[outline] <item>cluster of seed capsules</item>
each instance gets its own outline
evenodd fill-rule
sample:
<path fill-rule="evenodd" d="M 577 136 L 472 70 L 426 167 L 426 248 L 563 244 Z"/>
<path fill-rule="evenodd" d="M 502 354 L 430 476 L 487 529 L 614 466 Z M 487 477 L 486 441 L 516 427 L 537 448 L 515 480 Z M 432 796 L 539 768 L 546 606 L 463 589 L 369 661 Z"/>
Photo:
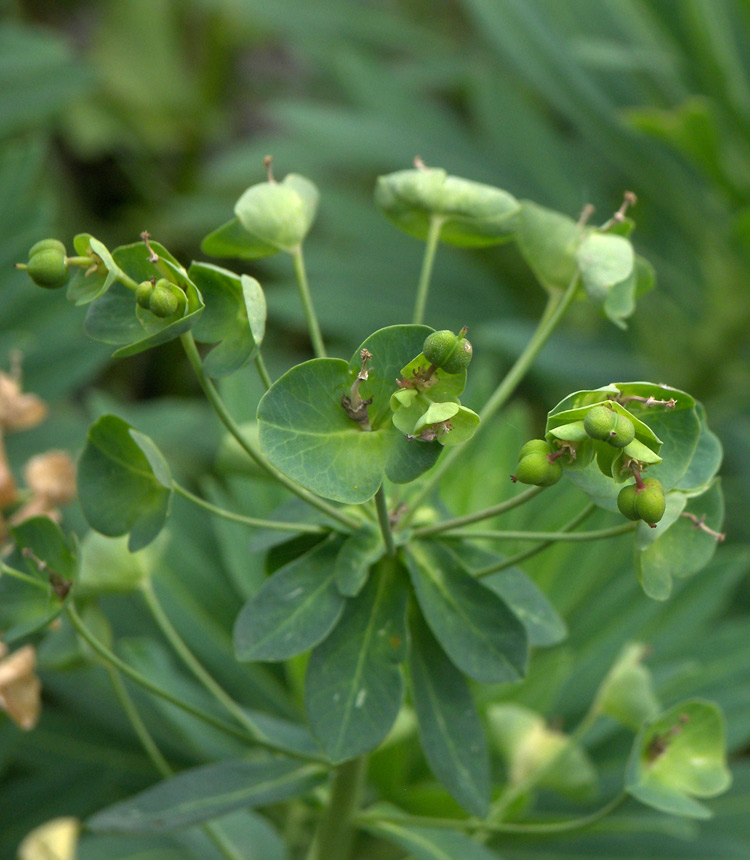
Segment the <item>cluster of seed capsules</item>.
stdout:
<path fill-rule="evenodd" d="M 608 401 L 591 407 L 587 412 L 578 429 L 581 437 L 571 442 L 556 440 L 557 448 L 549 441 L 542 439 L 531 440 L 523 445 L 519 452 L 515 474 L 511 476 L 513 481 L 544 487 L 552 486 L 561 479 L 563 472 L 561 459 L 566 457 L 568 463 L 573 462 L 581 451 L 587 451 L 590 459 L 593 455 L 593 446 L 583 447 L 580 442 L 589 439 L 617 450 L 625 449 L 634 441 L 636 433 L 633 421 L 614 407 L 614 403 Z M 618 509 L 627 518 L 634 521 L 642 520 L 653 527 L 663 518 L 666 505 L 664 489 L 659 480 L 654 478 L 642 478 L 641 471 L 642 465 L 633 459 L 627 465 L 635 480 L 620 490 L 617 500 Z"/>

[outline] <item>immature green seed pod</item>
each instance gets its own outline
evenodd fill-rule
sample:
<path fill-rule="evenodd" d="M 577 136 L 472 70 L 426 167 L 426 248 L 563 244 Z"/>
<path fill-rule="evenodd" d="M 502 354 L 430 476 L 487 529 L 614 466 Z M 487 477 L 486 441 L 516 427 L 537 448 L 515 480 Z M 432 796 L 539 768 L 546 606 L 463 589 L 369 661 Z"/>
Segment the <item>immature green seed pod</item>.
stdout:
<path fill-rule="evenodd" d="M 150 300 L 154 287 L 154 283 L 149 280 L 140 283 L 135 292 L 136 303 L 141 307 L 145 309 L 150 309 Z"/>
<path fill-rule="evenodd" d="M 156 316 L 162 318 L 168 318 L 174 316 L 178 310 L 179 304 L 177 298 L 167 286 L 163 286 L 161 282 L 157 282 L 150 296 L 149 303 L 149 310 Z"/>
<path fill-rule="evenodd" d="M 662 484 L 656 479 L 644 479 L 645 488 L 637 492 L 635 506 L 640 518 L 650 524 L 656 524 L 661 520 L 665 512 L 666 503 L 665 496 Z"/>
<path fill-rule="evenodd" d="M 450 374 L 457 374 L 469 366 L 473 353 L 473 349 L 471 343 L 459 333 L 459 337 L 449 330 L 442 330 L 433 333 L 426 338 L 422 350 L 425 357 L 432 364 Z"/>
<path fill-rule="evenodd" d="M 562 476 L 562 467 L 557 461 L 549 462 L 546 454 L 538 450 L 525 455 L 519 462 L 514 476 L 515 480 L 523 483 L 546 487 L 557 483 Z"/>
<path fill-rule="evenodd" d="M 441 367 L 444 362 L 456 346 L 458 338 L 452 331 L 446 330 L 443 330 L 434 332 L 427 337 L 424 343 L 422 351 L 426 359 L 437 367 Z"/>
<path fill-rule="evenodd" d="M 635 437 L 635 429 L 632 421 L 626 416 L 615 414 L 615 425 L 610 432 L 606 441 L 616 448 L 623 448 L 630 444 Z"/>
<path fill-rule="evenodd" d="M 547 454 L 552 453 L 552 447 L 546 440 L 540 439 L 533 439 L 526 442 L 521 448 L 518 454 L 518 462 L 527 455 L 531 453 L 540 453 Z"/>
<path fill-rule="evenodd" d="M 625 486 L 620 491 L 617 498 L 617 505 L 619 510 L 627 519 L 635 521 L 641 518 L 636 507 L 637 493 L 637 488 L 635 484 Z"/>
<path fill-rule="evenodd" d="M 611 433 L 615 427 L 617 416 L 615 412 L 606 406 L 600 405 L 594 407 L 588 412 L 584 418 L 584 428 L 586 432 L 591 438 L 602 441 L 608 441 Z"/>
<path fill-rule="evenodd" d="M 29 251 L 29 261 L 26 267 L 26 271 L 36 285 L 48 289 L 56 289 L 65 285 L 69 276 L 65 245 L 57 239 L 47 239 L 36 242 Z"/>

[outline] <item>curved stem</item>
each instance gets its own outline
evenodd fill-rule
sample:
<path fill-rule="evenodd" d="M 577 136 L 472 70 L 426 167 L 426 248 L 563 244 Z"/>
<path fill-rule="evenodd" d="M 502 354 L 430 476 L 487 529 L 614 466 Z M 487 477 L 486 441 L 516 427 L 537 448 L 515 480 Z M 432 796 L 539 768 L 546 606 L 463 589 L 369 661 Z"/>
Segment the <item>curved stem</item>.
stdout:
<path fill-rule="evenodd" d="M 221 421 L 240 446 L 256 464 L 268 474 L 300 498 L 350 530 L 357 529 L 358 523 L 334 507 L 294 482 L 269 463 L 261 452 L 250 440 L 246 438 L 221 399 L 214 385 L 205 375 L 199 354 L 193 336 L 189 332 L 179 336 L 189 361 L 208 400 Z"/>
<path fill-rule="evenodd" d="M 195 656 L 170 621 L 157 597 L 150 579 L 145 579 L 141 586 L 141 590 L 150 613 L 168 642 L 186 666 L 204 687 L 226 710 L 243 727 L 259 742 L 272 745 L 272 742 L 243 709 L 216 681 Z"/>
<path fill-rule="evenodd" d="M 299 293 L 311 340 L 316 357 L 326 357 L 326 352 L 318 322 L 314 309 L 308 283 L 304 262 L 302 247 L 300 246 L 290 253 L 293 261 L 295 275 L 298 285 Z"/>
<path fill-rule="evenodd" d="M 173 491 L 187 500 L 221 518 L 246 525 L 251 527 L 297 533 L 326 534 L 331 531 L 323 526 L 307 523 L 297 523 L 268 520 L 256 518 L 228 511 L 209 502 L 196 495 L 173 480 L 172 485 Z"/>
<path fill-rule="evenodd" d="M 444 222 L 443 218 L 433 214 L 430 218 L 428 232 L 417 289 L 413 318 L 413 324 L 421 324 L 424 318 L 432 271 L 440 236 L 440 232 Z"/>
<path fill-rule="evenodd" d="M 547 540 L 538 545 L 527 550 L 521 551 L 507 558 L 500 562 L 473 571 L 473 575 L 478 578 L 500 571 L 517 564 L 537 554 L 552 545 L 555 542 Z M 590 516 L 596 508 L 595 503 L 591 503 L 561 528 L 558 533 L 570 531 Z"/>
<path fill-rule="evenodd" d="M 382 484 L 375 496 L 375 501 L 378 520 L 388 556 L 394 557 L 396 552 L 387 506 L 386 496 Z"/>
<path fill-rule="evenodd" d="M 152 681 L 122 660 L 94 636 L 84 623 L 78 614 L 72 601 L 68 600 L 65 607 L 66 614 L 75 629 L 93 650 L 109 664 L 151 693 L 161 698 L 208 724 L 244 741 L 256 741 L 255 737 L 249 735 L 247 731 L 239 728 L 219 718 L 214 716 L 168 692 L 160 685 Z"/>
<path fill-rule="evenodd" d="M 507 401 L 547 341 L 574 298 L 578 285 L 578 274 L 571 281 L 564 293 L 556 292 L 550 296 L 547 305 L 535 331 L 525 348 L 478 415 L 483 423 L 488 421 Z M 479 435 L 478 433 L 464 445 L 454 447 L 444 454 L 427 478 L 420 490 L 410 503 L 410 509 L 401 521 L 401 527 L 405 526 L 420 506 L 439 483 L 454 461 Z"/>
<path fill-rule="evenodd" d="M 132 726 L 145 752 L 158 772 L 165 777 L 171 776 L 173 771 L 156 744 L 141 717 L 134 702 L 128 692 L 118 670 L 107 663 L 106 668 L 116 695 Z"/>
<path fill-rule="evenodd" d="M 468 529 L 453 529 L 444 536 L 453 538 L 463 537 L 486 540 L 524 540 L 543 541 L 548 544 L 555 542 L 580 542 L 596 540 L 623 535 L 636 529 L 637 523 L 629 522 L 624 524 L 608 528 L 583 532 L 566 532 L 562 531 L 550 532 L 500 531 L 484 531 Z"/>
<path fill-rule="evenodd" d="M 128 692 L 117 670 L 108 664 L 107 669 L 116 695 L 132 726 L 144 750 L 156 769 L 163 777 L 168 778 L 175 773 L 161 752 L 145 724 L 134 702 Z M 218 825 L 209 822 L 202 825 L 204 831 L 215 844 L 226 860 L 242 860 L 241 856 L 225 838 Z"/>
<path fill-rule="evenodd" d="M 264 387 L 267 391 L 272 386 L 272 382 L 261 353 L 260 349 L 257 350 L 254 360 L 255 366 Z"/>
<path fill-rule="evenodd" d="M 514 508 L 523 504 L 536 496 L 546 488 L 534 486 L 525 490 L 516 496 L 503 502 L 475 513 L 443 521 L 434 525 L 422 527 L 414 530 L 413 537 L 422 538 L 464 526 L 502 514 Z"/>
<path fill-rule="evenodd" d="M 2 563 L 0 566 L 0 574 L 5 574 L 25 583 L 45 591 L 49 591 L 49 584 L 37 578 Z"/>
<path fill-rule="evenodd" d="M 408 826 L 458 830 L 463 831 L 484 830 L 496 833 L 546 835 L 579 831 L 592 826 L 620 807 L 628 798 L 628 794 L 623 791 L 599 809 L 586 815 L 566 820 L 535 823 L 503 823 L 489 824 L 473 819 L 444 819 L 425 816 L 393 816 L 365 813 L 357 818 L 360 823 L 375 822 L 391 822 Z"/>
<path fill-rule="evenodd" d="M 354 830 L 354 819 L 360 802 L 367 766 L 366 755 L 341 765 L 335 770 L 329 803 L 324 816 L 319 823 L 307 860 L 345 860 L 349 859 Z"/>

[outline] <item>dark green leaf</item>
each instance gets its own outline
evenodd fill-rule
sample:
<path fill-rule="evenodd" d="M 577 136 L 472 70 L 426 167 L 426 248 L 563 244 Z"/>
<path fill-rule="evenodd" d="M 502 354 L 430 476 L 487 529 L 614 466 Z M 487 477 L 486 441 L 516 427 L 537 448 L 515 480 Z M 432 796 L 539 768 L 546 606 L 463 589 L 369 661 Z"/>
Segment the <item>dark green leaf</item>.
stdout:
<path fill-rule="evenodd" d="M 376 747 L 389 731 L 399 711 L 403 693 L 403 680 L 399 665 L 406 655 L 406 591 L 400 566 L 393 559 L 383 559 L 376 567 L 362 592 L 349 603 L 340 622 L 328 638 L 312 652 L 306 678 L 306 704 L 312 730 L 333 762 L 345 761 Z"/>
<path fill-rule="evenodd" d="M 499 856 L 467 835 L 437 827 L 433 828 L 409 825 L 406 821 L 402 823 L 394 820 L 382 821 L 367 820 L 366 829 L 372 833 L 397 845 L 416 860 L 499 860 Z"/>
<path fill-rule="evenodd" d="M 171 482 L 167 465 L 151 441 L 146 437 L 134 432 L 128 423 L 112 415 L 105 415 L 89 428 L 86 445 L 78 463 L 78 487 L 81 506 L 89 524 L 102 534 L 114 537 L 130 533 L 129 548 L 132 553 L 146 546 L 158 535 L 167 517 L 171 495 Z"/>
<path fill-rule="evenodd" d="M 488 683 L 503 683 L 517 680 L 525 674 L 528 655 L 528 640 L 524 626 L 498 594 L 476 581 L 446 548 L 436 543 L 420 542 L 410 546 L 407 554 L 409 570 L 423 614 L 441 646 L 459 669 L 476 680 Z"/>
<path fill-rule="evenodd" d="M 243 661 L 266 660 L 274 661 L 287 659 L 303 652 L 316 645 L 328 634 L 339 618 L 345 602 L 335 586 L 335 562 L 341 543 L 330 538 L 275 572 L 241 610 L 234 627 L 234 645 L 237 659 Z"/>
<path fill-rule="evenodd" d="M 353 597 L 357 595 L 365 584 L 371 566 L 385 554 L 385 547 L 381 533 L 373 523 L 364 523 L 361 527 L 344 541 L 335 563 L 335 578 L 336 584 L 341 594 L 347 597 Z"/>
<path fill-rule="evenodd" d="M 325 773 L 316 765 L 302 765 L 295 761 L 278 759 L 257 762 L 232 760 L 195 768 L 178 774 L 128 800 L 116 804 L 92 816 L 87 822 L 87 827 L 96 832 L 112 832 L 141 834 L 167 832 L 214 819 L 224 814 L 241 808 L 265 806 L 305 794 L 320 783 Z"/>
<path fill-rule="evenodd" d="M 45 578 L 53 572 L 66 581 L 74 581 L 77 577 L 77 564 L 76 555 L 58 524 L 45 515 L 26 520 L 12 528 L 12 534 L 17 547 L 22 550 L 27 549 L 49 569 L 40 572 Z M 40 574 L 39 568 L 33 559 L 27 558 L 27 565 L 34 574 Z"/>
<path fill-rule="evenodd" d="M 415 611 L 410 623 L 409 666 L 413 701 L 417 717 L 421 742 L 428 761 L 434 773 L 458 802 L 473 815 L 485 818 L 489 808 L 490 786 L 489 754 L 484 730 L 465 679 L 446 656 L 419 614 Z"/>

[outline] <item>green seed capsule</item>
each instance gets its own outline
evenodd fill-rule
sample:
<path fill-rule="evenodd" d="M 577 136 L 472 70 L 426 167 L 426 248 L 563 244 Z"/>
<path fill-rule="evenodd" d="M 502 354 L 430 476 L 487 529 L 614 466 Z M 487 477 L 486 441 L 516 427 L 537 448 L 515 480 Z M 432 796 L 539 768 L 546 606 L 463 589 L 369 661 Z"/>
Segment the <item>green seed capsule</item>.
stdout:
<path fill-rule="evenodd" d="M 630 444 L 635 437 L 635 429 L 632 421 L 626 416 L 615 414 L 615 426 L 610 432 L 606 441 L 616 448 L 623 448 Z"/>
<path fill-rule="evenodd" d="M 552 452 L 552 447 L 546 440 L 540 439 L 533 439 L 526 442 L 521 448 L 518 454 L 518 462 L 527 455 L 531 453 L 539 453 L 548 454 Z"/>
<path fill-rule="evenodd" d="M 64 255 L 66 254 L 66 249 L 64 244 L 60 241 L 56 239 L 45 239 L 39 241 L 33 245 L 29 251 L 29 259 L 40 251 L 54 250 Z"/>
<path fill-rule="evenodd" d="M 168 287 L 162 286 L 158 281 L 150 296 L 149 303 L 149 310 L 156 316 L 162 318 L 168 318 L 174 316 L 178 309 L 178 300 Z"/>
<path fill-rule="evenodd" d="M 636 493 L 637 488 L 635 484 L 626 486 L 620 490 L 617 499 L 617 505 L 619 510 L 623 516 L 630 520 L 636 521 L 641 518 L 636 507 L 636 502 L 637 498 Z"/>
<path fill-rule="evenodd" d="M 69 275 L 64 246 L 61 251 L 59 247 L 48 247 L 36 251 L 31 255 L 26 268 L 27 273 L 38 286 L 48 289 L 56 289 L 65 285 L 68 280 Z M 52 242 L 57 240 L 46 240 Z"/>
<path fill-rule="evenodd" d="M 516 469 L 515 480 L 522 483 L 546 487 L 557 483 L 562 476 L 562 468 L 557 461 L 549 462 L 545 453 L 538 451 L 527 454 L 520 460 Z"/>
<path fill-rule="evenodd" d="M 469 366 L 473 353 L 472 344 L 464 337 L 460 337 L 448 330 L 442 330 L 433 333 L 426 338 L 422 350 L 425 357 L 430 363 L 450 374 L 457 374 Z"/>
<path fill-rule="evenodd" d="M 150 299 L 154 289 L 154 284 L 150 281 L 143 281 L 138 286 L 135 292 L 136 303 L 141 307 L 145 309 L 150 309 Z"/>
<path fill-rule="evenodd" d="M 640 518 L 650 524 L 655 524 L 661 520 L 665 512 L 666 503 L 664 491 L 660 482 L 656 479 L 648 479 L 644 481 L 646 488 L 637 493 L 635 506 Z"/>
<path fill-rule="evenodd" d="M 584 418 L 584 428 L 586 432 L 591 438 L 603 441 L 608 441 L 611 433 L 615 427 L 617 416 L 615 412 L 606 406 L 601 405 L 593 407 Z"/>
<path fill-rule="evenodd" d="M 470 342 L 464 336 L 458 340 L 454 349 L 442 365 L 442 369 L 447 373 L 452 374 L 457 374 L 469 367 L 473 354 L 473 348 Z"/>

